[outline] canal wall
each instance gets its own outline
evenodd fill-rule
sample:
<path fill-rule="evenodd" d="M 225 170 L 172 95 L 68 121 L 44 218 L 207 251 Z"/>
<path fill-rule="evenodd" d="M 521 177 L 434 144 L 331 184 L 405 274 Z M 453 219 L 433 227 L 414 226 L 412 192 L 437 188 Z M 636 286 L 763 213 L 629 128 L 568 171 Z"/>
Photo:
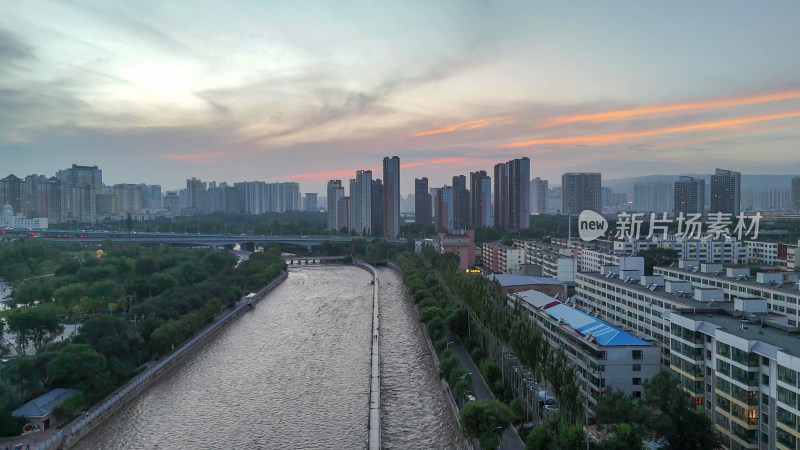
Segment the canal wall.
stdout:
<path fill-rule="evenodd" d="M 454 396 L 447 381 L 442 378 L 439 378 L 440 384 L 448 400 L 447 404 L 457 423 L 460 431 L 462 428 L 460 417 L 459 410 Z M 440 368 L 440 360 L 424 323 L 421 322 L 419 316 L 419 311 L 415 303 L 413 310 L 417 321 L 419 323 L 431 356 L 435 363 L 437 370 Z M 402 270 L 397 264 L 391 261 L 387 261 L 387 266 L 397 272 L 402 276 Z M 466 448 L 474 448 L 465 440 L 461 444 Z"/>
<path fill-rule="evenodd" d="M 248 303 L 254 304 L 263 299 L 267 293 L 284 281 L 288 276 L 288 271 L 283 271 L 280 275 L 258 291 L 252 299 L 243 298 L 231 309 L 224 313 L 173 352 L 162 358 L 155 364 L 135 377 L 90 410 L 87 415 L 78 418 L 64 427 L 57 433 L 41 444 L 36 446 L 35 450 L 57 449 L 67 449 L 74 445 L 84 436 L 97 426 L 107 420 L 119 409 L 147 388 L 162 375 L 169 372 L 171 368 L 212 336 L 224 326 L 251 308 Z"/>
<path fill-rule="evenodd" d="M 381 419 L 380 415 L 381 402 L 380 355 L 380 341 L 378 284 L 379 282 L 378 273 L 374 266 L 360 261 L 355 261 L 356 265 L 370 271 L 373 275 L 374 280 L 373 285 L 372 337 L 371 350 L 370 389 L 368 433 L 368 448 L 371 450 L 381 450 Z"/>

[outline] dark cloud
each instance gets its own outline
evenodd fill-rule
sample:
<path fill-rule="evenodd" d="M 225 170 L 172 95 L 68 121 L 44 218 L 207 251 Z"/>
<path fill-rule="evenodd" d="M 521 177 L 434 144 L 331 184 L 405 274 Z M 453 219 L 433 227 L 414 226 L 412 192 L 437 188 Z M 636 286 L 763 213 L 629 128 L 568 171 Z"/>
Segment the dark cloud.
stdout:
<path fill-rule="evenodd" d="M 0 28 L 0 74 L 8 75 L 11 69 L 15 69 L 19 68 L 19 63 L 34 58 L 34 48 L 16 37 L 15 35 L 8 31 Z"/>

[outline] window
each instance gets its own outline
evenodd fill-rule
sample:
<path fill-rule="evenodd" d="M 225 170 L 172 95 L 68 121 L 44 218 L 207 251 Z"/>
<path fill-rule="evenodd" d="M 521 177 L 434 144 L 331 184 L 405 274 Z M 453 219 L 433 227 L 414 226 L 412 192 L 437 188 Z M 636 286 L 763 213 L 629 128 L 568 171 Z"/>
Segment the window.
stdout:
<path fill-rule="evenodd" d="M 637 364 L 636 364 L 632 366 L 632 370 L 635 372 L 637 372 L 641 371 L 641 365 Z"/>
<path fill-rule="evenodd" d="M 642 392 L 640 391 L 634 391 L 632 394 L 633 398 L 641 398 L 642 394 Z"/>
<path fill-rule="evenodd" d="M 633 350 L 632 353 L 632 357 L 634 360 L 638 360 L 642 359 L 643 355 L 642 350 Z"/>
<path fill-rule="evenodd" d="M 641 385 L 642 383 L 642 379 L 640 378 L 633 378 L 632 383 L 634 385 Z"/>

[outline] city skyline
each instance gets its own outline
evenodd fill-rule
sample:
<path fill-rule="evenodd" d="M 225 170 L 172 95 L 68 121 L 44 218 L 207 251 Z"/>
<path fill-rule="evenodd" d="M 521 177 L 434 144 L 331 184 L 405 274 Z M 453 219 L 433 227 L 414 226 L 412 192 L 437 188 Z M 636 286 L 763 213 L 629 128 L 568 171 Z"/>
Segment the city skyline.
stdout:
<path fill-rule="evenodd" d="M 356 2 L 313 8 L 303 5 L 237 5 L 236 10 L 206 3 L 194 8 L 145 2 L 134 6 L 26 2 L 5 7 L 0 22 L 0 155 L 14 162 L 13 173 L 51 173 L 72 163 L 103 166 L 108 182 L 161 184 L 172 190 L 188 179 L 302 181 L 313 192 L 323 192 L 326 180 L 345 177 L 354 166 L 379 171 L 380 165 L 362 163 L 395 153 L 404 161 L 401 186 L 411 187 L 415 178 L 427 176 L 433 186 L 443 185 L 454 175 L 489 169 L 494 163 L 524 156 L 531 158 L 531 177 L 564 172 L 600 171 L 607 180 L 648 173 L 655 158 L 665 173 L 711 173 L 716 166 L 747 173 L 788 174 L 800 161 L 794 146 L 800 129 L 800 84 L 797 60 L 778 56 L 792 53 L 799 39 L 793 28 L 800 6 L 729 4 L 682 5 L 529 5 L 510 2 L 454 8 L 447 4 L 388 6 Z M 195 24 L 203 24 L 204 34 L 194 32 Z"/>

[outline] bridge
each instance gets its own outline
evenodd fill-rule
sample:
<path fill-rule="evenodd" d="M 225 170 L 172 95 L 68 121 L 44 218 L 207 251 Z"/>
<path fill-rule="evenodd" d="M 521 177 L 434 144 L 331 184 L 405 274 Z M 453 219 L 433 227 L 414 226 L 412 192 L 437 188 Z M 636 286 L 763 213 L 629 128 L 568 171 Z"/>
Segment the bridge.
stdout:
<path fill-rule="evenodd" d="M 284 259 L 288 265 L 317 264 L 321 264 L 339 262 L 343 261 L 349 257 L 343 256 L 296 256 L 288 256 L 284 258 Z"/>
<path fill-rule="evenodd" d="M 19 229 L 4 229 L 3 235 L 11 237 L 40 238 L 56 242 L 76 242 L 90 244 L 98 244 L 108 240 L 115 242 L 126 242 L 148 244 L 163 244 L 219 247 L 229 245 L 240 244 L 243 248 L 252 249 L 257 245 L 261 245 L 277 243 L 304 246 L 316 246 L 326 241 L 339 242 L 344 244 L 352 242 L 356 238 L 351 236 L 341 236 L 333 234 L 323 235 L 263 235 L 241 234 L 163 233 L 152 232 L 146 233 L 138 233 L 74 230 L 41 230 Z M 407 240 L 401 238 L 397 239 L 386 239 L 389 243 L 404 244 Z M 379 238 L 366 237 L 371 241 Z"/>

